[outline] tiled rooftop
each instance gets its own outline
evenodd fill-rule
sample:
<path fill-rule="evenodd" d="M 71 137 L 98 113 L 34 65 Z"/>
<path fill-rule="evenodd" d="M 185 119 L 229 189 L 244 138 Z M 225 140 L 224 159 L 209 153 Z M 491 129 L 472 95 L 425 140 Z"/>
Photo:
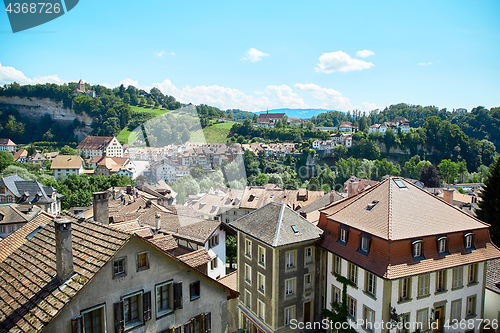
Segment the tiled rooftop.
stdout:
<path fill-rule="evenodd" d="M 500 259 L 496 259 L 488 261 L 487 266 L 486 287 L 488 289 L 499 294 L 500 294 Z"/>
<path fill-rule="evenodd" d="M 237 270 L 233 271 L 235 272 L 230 273 L 223 277 L 217 280 L 218 281 L 222 284 L 233 290 L 237 291 Z"/>
<path fill-rule="evenodd" d="M 205 248 L 203 248 L 198 250 L 181 255 L 177 257 L 178 259 L 192 267 L 198 267 L 202 265 L 206 264 L 211 261 L 211 258 L 208 252 Z"/>

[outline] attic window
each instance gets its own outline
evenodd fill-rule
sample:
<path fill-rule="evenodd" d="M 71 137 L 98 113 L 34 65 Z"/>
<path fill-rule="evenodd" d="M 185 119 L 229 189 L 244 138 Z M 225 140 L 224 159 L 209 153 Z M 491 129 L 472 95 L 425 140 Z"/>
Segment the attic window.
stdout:
<path fill-rule="evenodd" d="M 296 234 L 299 233 L 299 231 L 295 225 L 292 225 L 291 227 L 295 234 L 296 232 Z"/>
<path fill-rule="evenodd" d="M 42 224 L 40 225 L 33 231 L 24 238 L 27 240 L 29 240 L 30 239 L 37 234 L 40 230 L 44 228 L 45 226 L 46 225 Z"/>
<path fill-rule="evenodd" d="M 370 210 L 378 204 L 380 202 L 377 200 L 372 201 L 370 204 L 367 205 L 366 209 L 369 210 Z"/>
<path fill-rule="evenodd" d="M 394 181 L 399 188 L 407 188 L 403 181 L 400 179 L 394 179 Z"/>

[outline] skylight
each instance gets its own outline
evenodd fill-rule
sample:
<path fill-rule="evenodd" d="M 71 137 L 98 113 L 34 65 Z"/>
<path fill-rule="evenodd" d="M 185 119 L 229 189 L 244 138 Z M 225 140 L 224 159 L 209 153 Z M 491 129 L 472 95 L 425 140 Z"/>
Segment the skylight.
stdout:
<path fill-rule="evenodd" d="M 400 179 L 394 179 L 394 181 L 399 188 L 407 188 L 403 181 Z"/>
<path fill-rule="evenodd" d="M 368 204 L 366 208 L 367 210 L 371 210 L 374 206 L 378 204 L 379 201 L 377 200 L 372 201 L 370 204 Z"/>
<path fill-rule="evenodd" d="M 298 233 L 299 232 L 296 226 L 294 225 L 291 226 L 291 227 L 294 232 L 294 233 Z"/>

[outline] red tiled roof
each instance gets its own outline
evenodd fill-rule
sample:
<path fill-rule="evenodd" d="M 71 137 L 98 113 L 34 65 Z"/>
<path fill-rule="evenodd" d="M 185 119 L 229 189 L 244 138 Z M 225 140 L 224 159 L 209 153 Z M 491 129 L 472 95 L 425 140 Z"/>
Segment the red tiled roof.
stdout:
<path fill-rule="evenodd" d="M 109 143 L 113 138 L 114 137 L 98 136 L 88 136 L 83 140 L 81 141 L 77 147 L 77 149 L 104 149 L 106 145 L 110 144 Z"/>
<path fill-rule="evenodd" d="M 206 264 L 212 260 L 208 252 L 205 248 L 203 248 L 198 250 L 181 255 L 177 257 L 178 259 L 187 264 L 190 266 L 195 268 L 200 266 Z"/>
<path fill-rule="evenodd" d="M 152 239 L 149 240 L 150 243 L 152 243 L 158 247 L 165 251 L 170 251 L 176 249 L 178 246 L 173 236 L 169 235 L 163 235 L 161 236 L 156 236 Z"/>
<path fill-rule="evenodd" d="M 230 273 L 223 277 L 218 279 L 217 281 L 218 281 L 222 284 L 235 291 L 237 291 L 237 270 L 233 271 L 235 272 Z"/>

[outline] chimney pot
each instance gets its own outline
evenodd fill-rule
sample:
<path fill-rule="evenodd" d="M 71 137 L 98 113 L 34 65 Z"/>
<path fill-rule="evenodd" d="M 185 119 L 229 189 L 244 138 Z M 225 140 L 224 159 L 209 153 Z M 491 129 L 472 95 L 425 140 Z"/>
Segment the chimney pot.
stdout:
<path fill-rule="evenodd" d="M 56 267 L 57 277 L 61 283 L 67 279 L 73 272 L 73 259 L 72 248 L 71 225 L 71 221 L 66 218 L 55 218 L 54 221 L 55 228 L 56 250 Z"/>

